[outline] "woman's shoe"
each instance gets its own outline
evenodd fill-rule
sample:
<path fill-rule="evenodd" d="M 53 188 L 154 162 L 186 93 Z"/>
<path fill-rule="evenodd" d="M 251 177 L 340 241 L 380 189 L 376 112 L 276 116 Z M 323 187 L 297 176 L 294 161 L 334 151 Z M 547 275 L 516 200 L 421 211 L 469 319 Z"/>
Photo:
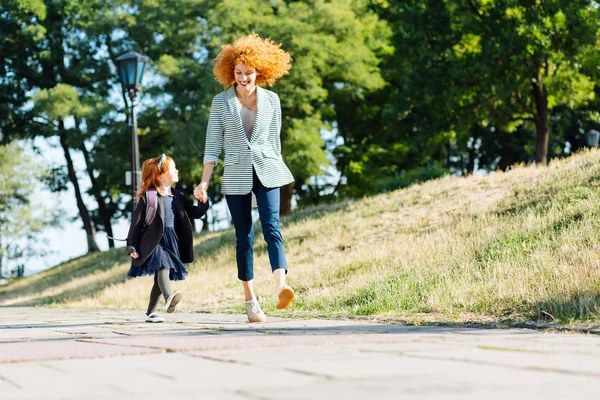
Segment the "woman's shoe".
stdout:
<path fill-rule="evenodd" d="M 166 312 L 169 313 L 173 313 L 175 310 L 176 306 L 181 300 L 183 296 L 183 294 L 180 290 L 169 297 L 168 298 L 166 302 Z"/>
<path fill-rule="evenodd" d="M 146 316 L 145 322 L 152 323 L 160 323 L 165 322 L 165 319 L 161 317 L 157 316 L 159 315 L 155 313 L 152 313 Z"/>
<path fill-rule="evenodd" d="M 287 285 L 280 289 L 280 290 L 278 294 L 278 298 L 276 302 L 276 308 L 279 309 L 285 309 L 289 307 L 295 298 L 295 294 L 292 288 Z"/>
<path fill-rule="evenodd" d="M 249 322 L 266 322 L 266 316 L 263 311 L 262 311 L 258 302 L 256 299 L 254 299 L 245 302 L 245 307 Z"/>

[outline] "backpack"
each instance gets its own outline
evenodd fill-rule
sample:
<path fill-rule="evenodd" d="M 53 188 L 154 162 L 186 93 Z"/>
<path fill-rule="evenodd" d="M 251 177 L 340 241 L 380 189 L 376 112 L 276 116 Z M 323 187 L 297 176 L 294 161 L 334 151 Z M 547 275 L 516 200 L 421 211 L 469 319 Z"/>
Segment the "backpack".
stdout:
<path fill-rule="evenodd" d="M 152 223 L 155 217 L 157 210 L 157 190 L 153 187 L 147 190 L 145 194 L 146 202 L 145 224 L 148 226 Z"/>
<path fill-rule="evenodd" d="M 157 190 L 153 187 L 146 191 L 145 195 L 146 201 L 145 226 L 149 226 L 153 221 L 155 217 L 157 210 L 157 202 L 158 204 L 157 195 Z M 110 239 L 126 242 L 127 239 L 118 239 L 110 236 L 106 236 Z M 127 248 L 129 253 L 136 251 L 134 247 L 128 246 Z M 134 250 L 129 251 L 130 248 Z"/>

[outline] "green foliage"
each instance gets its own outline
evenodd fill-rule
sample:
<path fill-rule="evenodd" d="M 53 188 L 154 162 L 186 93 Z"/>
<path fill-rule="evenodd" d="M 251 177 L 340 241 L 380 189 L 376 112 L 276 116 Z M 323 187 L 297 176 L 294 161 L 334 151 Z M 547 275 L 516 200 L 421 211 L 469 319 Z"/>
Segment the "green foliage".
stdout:
<path fill-rule="evenodd" d="M 335 152 L 339 168 L 349 180 L 344 193 L 355 195 L 377 191 L 377 185 L 368 184 L 376 177 L 389 177 L 404 171 L 426 167 L 434 162 L 453 173 L 469 173 L 477 169 L 504 168 L 538 155 L 535 138 L 543 128 L 541 122 L 548 119 L 550 135 L 549 157 L 565 155 L 583 145 L 583 132 L 599 124 L 584 113 L 597 109 L 596 85 L 598 74 L 598 8 L 593 1 L 552 1 L 523 3 L 518 1 L 438 1 L 420 0 L 408 2 L 373 1 L 371 6 L 392 27 L 395 52 L 385 58 L 381 73 L 389 86 L 378 92 L 366 92 L 363 98 L 341 97 L 334 99 L 339 132 L 345 142 Z M 544 115 L 533 94 L 533 84 L 539 80 L 543 85 L 542 102 L 546 101 L 550 116 Z M 370 162 L 377 148 L 377 162 Z M 399 154 L 397 146 L 403 146 L 405 151 Z"/>
<path fill-rule="evenodd" d="M 327 129 L 332 117 L 330 103 L 337 92 L 344 92 L 359 97 L 364 90 L 374 90 L 384 87 L 385 83 L 379 69 L 381 58 L 393 51 L 388 41 L 391 32 L 385 23 L 373 12 L 369 10 L 367 1 L 335 0 L 331 1 L 317 0 L 290 2 L 279 1 L 267 2 L 256 0 L 244 3 L 245 7 L 239 7 L 239 1 L 225 0 L 216 5 L 208 15 L 209 26 L 216 31 L 218 26 L 219 35 L 213 35 L 211 54 L 215 54 L 221 44 L 231 41 L 252 31 L 282 43 L 285 50 L 291 53 L 294 61 L 289 75 L 280 79 L 274 88 L 281 98 L 283 113 L 283 155 L 296 179 L 296 190 L 311 176 L 321 174 L 324 167 L 328 166 L 324 145 L 320 136 L 321 129 Z"/>
<path fill-rule="evenodd" d="M 187 0 L 175 1 L 9 0 L 0 5 L 0 111 L 0 141 L 9 142 L 14 138 L 62 135 L 71 151 L 87 152 L 87 169 L 97 182 L 88 192 L 107 208 L 111 220 L 128 216 L 128 189 L 122 175 L 130 166 L 130 140 L 122 98 L 113 96 L 119 85 L 114 69 L 114 58 L 131 49 L 148 55 L 152 62 L 137 109 L 141 160 L 166 152 L 175 158 L 183 175 L 179 187 L 189 192 L 200 178 L 210 99 L 222 89 L 212 76 L 213 59 L 223 45 L 251 32 L 274 39 L 293 55 L 291 74 L 280 79 L 273 89 L 280 95 L 283 111 L 283 156 L 293 172 L 300 204 L 317 203 L 324 196 L 362 196 L 395 189 L 443 175 L 470 173 L 478 169 L 502 169 L 540 155 L 534 139 L 547 120 L 550 135 L 548 157 L 567 155 L 584 145 L 584 131 L 600 127 L 598 89 L 600 56 L 598 51 L 599 9 L 591 0 L 518 1 L 514 0 L 417 0 L 406 2 L 383 0 L 248 0 L 241 7 L 238 0 Z M 55 167 L 51 187 L 59 190 L 65 187 L 64 173 Z M 333 164 L 343 175 L 338 184 L 325 176 Z M 533 95 L 533 83 L 543 83 L 540 100 Z M 326 144 L 320 136 L 326 131 L 338 135 Z M 210 190 L 219 193 L 219 169 Z M 538 100 L 547 105 L 548 115 L 544 117 Z M 96 217 L 96 226 L 102 229 L 104 222 Z"/>
<path fill-rule="evenodd" d="M 40 203 L 38 198 L 34 204 L 30 201 L 40 188 L 38 181 L 44 176 L 45 172 L 40 164 L 24 153 L 23 148 L 14 143 L 0 146 L 0 278 L 2 275 L 2 271 L 8 261 L 24 263 L 29 257 L 40 254 L 45 251 L 43 244 L 39 241 L 34 245 L 33 240 L 46 228 L 57 225 L 60 214 L 57 210 L 53 209 L 51 204 Z"/>

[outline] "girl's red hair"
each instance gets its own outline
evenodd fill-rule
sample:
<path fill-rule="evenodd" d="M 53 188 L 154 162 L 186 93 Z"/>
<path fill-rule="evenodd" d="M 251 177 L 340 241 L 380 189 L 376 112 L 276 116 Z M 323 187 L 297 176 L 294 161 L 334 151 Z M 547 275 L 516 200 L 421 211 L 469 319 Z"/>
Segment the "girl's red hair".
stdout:
<path fill-rule="evenodd" d="M 266 83 L 272 86 L 279 77 L 288 74 L 291 64 L 291 56 L 281 48 L 281 44 L 276 44 L 270 39 L 264 39 L 254 33 L 242 37 L 233 43 L 223 45 L 220 52 L 216 58 L 216 63 L 213 71 L 217 81 L 229 88 L 235 82 L 234 71 L 236 64 L 242 64 L 249 68 L 253 68 L 257 71 L 256 84 L 260 86 Z"/>
<path fill-rule="evenodd" d="M 142 166 L 142 177 L 139 189 L 135 197 L 135 201 L 144 196 L 147 190 L 153 187 L 160 192 L 160 183 L 159 178 L 166 174 L 170 164 L 173 159 L 168 156 L 165 157 L 159 169 L 159 163 L 162 156 L 145 160 Z"/>

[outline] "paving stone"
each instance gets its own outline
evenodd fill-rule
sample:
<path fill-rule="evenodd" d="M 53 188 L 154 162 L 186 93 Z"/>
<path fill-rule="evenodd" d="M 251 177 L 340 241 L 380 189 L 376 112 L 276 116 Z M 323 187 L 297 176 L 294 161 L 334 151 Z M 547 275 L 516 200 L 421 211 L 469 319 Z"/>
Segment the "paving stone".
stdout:
<path fill-rule="evenodd" d="M 0 308 L 0 400 L 49 399 L 73 400 L 90 399 L 242 399 L 246 400 L 269 399 L 438 399 L 574 399 L 595 397 L 600 390 L 600 337 L 593 335 L 549 333 L 525 329 L 483 329 L 381 324 L 357 320 L 294 319 L 269 317 L 266 323 L 250 324 L 242 314 L 174 313 L 162 324 L 144 324 L 142 312 L 99 310 L 67 310 L 48 308 Z"/>

